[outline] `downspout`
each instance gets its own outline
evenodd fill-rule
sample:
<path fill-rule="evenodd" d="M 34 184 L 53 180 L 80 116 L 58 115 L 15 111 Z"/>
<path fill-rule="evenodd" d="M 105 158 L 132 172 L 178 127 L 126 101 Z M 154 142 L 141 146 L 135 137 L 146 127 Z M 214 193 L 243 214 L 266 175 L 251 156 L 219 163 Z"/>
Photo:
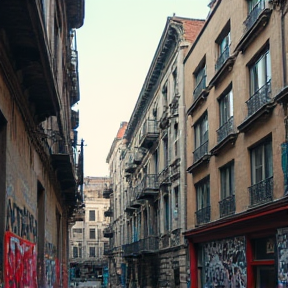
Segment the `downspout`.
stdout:
<path fill-rule="evenodd" d="M 283 73 L 283 88 L 286 87 L 287 83 L 287 70 L 286 65 L 287 63 L 285 55 L 286 55 L 286 51 L 285 34 L 284 16 L 285 16 L 287 12 L 287 8 L 285 12 L 284 11 L 284 2 L 282 3 L 281 12 L 281 41 L 282 55 Z"/>

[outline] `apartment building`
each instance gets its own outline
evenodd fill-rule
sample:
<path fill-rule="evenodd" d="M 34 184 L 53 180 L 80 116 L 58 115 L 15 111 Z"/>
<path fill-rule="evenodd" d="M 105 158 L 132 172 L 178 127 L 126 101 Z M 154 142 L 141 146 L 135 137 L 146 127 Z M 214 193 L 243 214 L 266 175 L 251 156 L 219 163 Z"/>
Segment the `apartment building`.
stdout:
<path fill-rule="evenodd" d="M 127 184 L 124 177 L 123 162 L 122 160 L 127 146 L 126 143 L 127 141 L 123 138 L 128 124 L 127 122 L 121 122 L 120 126 L 114 139 L 107 156 L 106 161 L 109 166 L 110 176 L 111 180 L 110 184 L 103 188 L 103 197 L 109 199 L 110 205 L 106 211 L 104 216 L 110 218 L 110 224 L 103 232 L 103 236 L 109 239 L 109 243 L 106 247 L 104 254 L 108 256 L 109 261 L 108 266 L 109 280 L 107 284 L 109 283 L 109 287 L 116 287 L 122 283 L 124 286 L 125 268 L 122 257 L 123 229 L 126 220 L 123 209 L 123 198 L 125 195 Z"/>
<path fill-rule="evenodd" d="M 1 149 L 0 212 L 0 287 L 68 287 L 68 221 L 73 215 L 74 210 L 82 200 L 81 190 L 77 188 L 82 185 L 83 161 L 81 161 L 82 153 L 78 154 L 77 128 L 79 124 L 79 112 L 72 106 L 79 101 L 78 60 L 76 45 L 76 29 L 83 25 L 84 17 L 84 0 L 70 1 L 36 1 L 2 0 L 0 4 L 0 144 Z"/>
<path fill-rule="evenodd" d="M 71 281 L 75 280 L 90 280 L 103 279 L 103 272 L 107 266 L 107 258 L 104 254 L 104 247 L 106 247 L 108 243 L 108 239 L 103 237 L 103 231 L 109 224 L 109 218 L 104 217 L 104 214 L 110 205 L 110 201 L 103 197 L 103 190 L 110 182 L 110 178 L 104 177 L 88 177 L 90 176 L 84 178 L 83 188 L 84 202 L 82 206 L 74 217 L 75 224 L 69 228 L 70 238 L 69 236 L 70 242 L 69 259 L 71 272 L 70 275 Z"/>
<path fill-rule="evenodd" d="M 111 177 L 117 177 L 116 184 L 113 179 L 113 217 L 111 221 L 113 250 L 110 256 L 116 267 L 115 271 L 109 271 L 111 278 L 115 275 L 115 281 L 110 285 L 126 285 L 130 287 L 187 287 L 187 276 L 188 262 L 184 238 L 182 234 L 186 229 L 186 151 L 180 147 L 185 147 L 185 136 L 186 118 L 184 102 L 183 61 L 188 51 L 204 24 L 204 20 L 188 19 L 174 16 L 168 18 L 162 35 L 143 86 L 124 135 L 125 140 L 117 150 L 113 150 L 115 154 L 114 158 L 109 157 Z"/>
<path fill-rule="evenodd" d="M 215 0 L 210 3 L 211 11 L 202 30 L 184 60 L 185 94 L 187 129 L 187 229 L 185 236 L 189 243 L 191 287 L 288 287 L 288 232 L 287 161 L 287 101 L 288 91 L 287 80 L 288 30 L 287 1 L 245 0 Z"/>

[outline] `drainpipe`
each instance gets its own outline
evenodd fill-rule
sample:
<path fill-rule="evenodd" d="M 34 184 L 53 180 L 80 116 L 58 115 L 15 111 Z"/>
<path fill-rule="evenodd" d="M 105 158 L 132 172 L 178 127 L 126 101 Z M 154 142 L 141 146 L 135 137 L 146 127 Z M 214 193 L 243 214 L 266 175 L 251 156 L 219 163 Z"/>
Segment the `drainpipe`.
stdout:
<path fill-rule="evenodd" d="M 286 56 L 286 51 L 285 34 L 285 23 L 284 18 L 287 12 L 287 8 L 285 12 L 284 11 L 284 5 L 285 7 L 284 1 L 281 5 L 281 29 L 282 53 L 283 72 L 283 88 L 286 87 L 287 83 L 287 74 L 286 63 L 287 65 Z"/>

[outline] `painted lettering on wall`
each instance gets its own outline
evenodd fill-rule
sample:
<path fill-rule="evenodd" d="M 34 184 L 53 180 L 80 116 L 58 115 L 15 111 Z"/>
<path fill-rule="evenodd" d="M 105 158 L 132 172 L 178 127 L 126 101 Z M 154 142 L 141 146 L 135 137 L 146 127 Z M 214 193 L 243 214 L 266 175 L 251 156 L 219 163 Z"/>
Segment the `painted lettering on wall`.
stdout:
<path fill-rule="evenodd" d="M 28 241 L 22 239 L 18 236 L 6 230 L 5 235 L 4 258 L 5 268 L 5 272 L 4 277 L 5 287 L 9 288 L 20 287 L 18 288 L 26 287 L 37 288 L 37 261 L 36 248 L 35 244 Z"/>
<path fill-rule="evenodd" d="M 10 199 L 8 201 L 6 221 L 6 231 L 8 231 L 12 232 L 20 237 L 36 243 L 37 239 L 37 221 L 34 216 L 28 211 L 26 207 L 22 208 L 21 208 L 14 202 Z"/>
<path fill-rule="evenodd" d="M 245 237 L 236 237 L 231 239 L 225 239 L 221 241 L 217 241 L 206 243 L 203 248 L 204 250 L 205 279 L 204 281 L 205 283 L 204 288 L 216 287 L 246 288 L 247 274 L 246 266 L 247 268 L 245 249 Z"/>

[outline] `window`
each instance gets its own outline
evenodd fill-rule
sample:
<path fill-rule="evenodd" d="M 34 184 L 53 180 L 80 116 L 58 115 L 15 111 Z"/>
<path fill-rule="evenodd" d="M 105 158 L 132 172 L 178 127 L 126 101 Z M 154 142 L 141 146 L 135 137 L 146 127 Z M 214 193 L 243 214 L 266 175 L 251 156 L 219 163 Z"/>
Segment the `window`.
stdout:
<path fill-rule="evenodd" d="M 173 73 L 173 90 L 174 96 L 178 94 L 178 89 L 177 74 L 177 68 L 173 71 L 172 75 Z"/>
<path fill-rule="evenodd" d="M 195 145 L 194 158 L 194 162 L 195 162 L 201 158 L 203 156 L 208 153 L 208 115 L 206 112 L 201 119 L 196 123 L 194 127 Z"/>
<path fill-rule="evenodd" d="M 221 181 L 221 199 L 224 199 L 234 194 L 234 188 L 235 190 L 234 183 L 234 162 L 233 162 L 226 165 L 222 168 L 220 169 Z"/>
<path fill-rule="evenodd" d="M 216 43 L 218 46 L 218 58 L 215 66 L 215 70 L 218 71 L 222 66 L 228 58 L 230 55 L 230 50 L 229 48 L 231 43 L 230 32 L 230 21 L 229 21 L 224 28 L 218 37 L 216 41 Z"/>
<path fill-rule="evenodd" d="M 235 199 L 234 192 L 235 194 L 234 173 L 234 161 L 233 161 L 220 169 L 221 192 L 221 201 L 219 202 L 220 216 L 221 217 L 228 215 L 229 215 L 235 212 Z"/>
<path fill-rule="evenodd" d="M 95 253 L 95 247 L 89 247 L 89 256 L 91 257 L 95 257 L 96 256 Z"/>
<path fill-rule="evenodd" d="M 73 250 L 73 258 L 78 258 L 78 247 L 75 247 L 74 245 Z"/>
<path fill-rule="evenodd" d="M 178 204 L 179 200 L 179 186 L 175 186 L 177 187 L 174 187 L 174 203 L 173 216 L 176 221 L 178 220 L 178 216 L 179 202 Z"/>
<path fill-rule="evenodd" d="M 83 236 L 79 234 L 82 234 L 82 228 L 74 228 L 73 231 L 73 237 L 81 237 Z"/>
<path fill-rule="evenodd" d="M 249 188 L 250 192 L 251 205 L 257 204 L 262 202 L 266 202 L 272 200 L 273 188 L 273 170 L 272 147 L 272 141 L 270 137 L 269 139 L 259 145 L 251 150 L 251 178 L 252 186 Z"/>
<path fill-rule="evenodd" d="M 218 131 L 217 132 L 218 138 L 218 142 L 222 141 L 224 139 L 231 133 L 234 131 L 233 114 L 233 94 L 231 89 L 230 87 L 230 91 L 226 93 L 225 91 L 224 95 L 219 99 L 219 110 L 220 118 L 219 116 L 220 123 L 220 127 Z"/>
<path fill-rule="evenodd" d="M 89 221 L 95 221 L 95 210 L 89 210 Z"/>
<path fill-rule="evenodd" d="M 210 222 L 210 181 L 209 177 L 206 177 L 206 178 L 197 184 L 195 185 L 196 189 L 197 205 L 197 210 L 196 214 L 197 222 L 198 224 Z"/>
<path fill-rule="evenodd" d="M 95 228 L 91 229 L 90 228 L 89 238 L 92 239 L 96 239 L 95 230 Z"/>
<path fill-rule="evenodd" d="M 194 101 L 198 99 L 198 98 L 201 94 L 202 90 L 206 88 L 206 64 L 205 60 L 206 59 L 202 60 L 198 68 L 197 69 L 194 73 L 195 81 L 195 88 L 193 94 Z"/>
<path fill-rule="evenodd" d="M 164 139 L 163 140 L 163 146 L 164 154 L 163 152 L 164 158 L 164 170 L 167 166 L 168 168 L 169 160 L 169 156 L 168 143 L 168 139 L 166 138 Z"/>
<path fill-rule="evenodd" d="M 169 204 L 169 199 L 168 195 L 165 195 L 163 199 L 164 205 L 164 232 L 170 231 L 169 230 L 169 221 L 170 223 L 169 218 L 170 220 L 169 209 L 170 205 Z"/>
<path fill-rule="evenodd" d="M 250 14 L 253 10 L 258 8 L 259 7 L 263 7 L 264 5 L 264 1 L 262 0 L 251 0 L 249 1 L 248 2 L 248 11 Z"/>
<path fill-rule="evenodd" d="M 174 156 L 176 159 L 179 155 L 179 141 L 178 137 L 179 133 L 178 127 L 178 123 L 175 123 L 174 128 Z"/>
<path fill-rule="evenodd" d="M 271 51 L 267 50 L 250 66 L 250 97 L 251 97 L 271 81 L 271 65 L 270 52 Z"/>

